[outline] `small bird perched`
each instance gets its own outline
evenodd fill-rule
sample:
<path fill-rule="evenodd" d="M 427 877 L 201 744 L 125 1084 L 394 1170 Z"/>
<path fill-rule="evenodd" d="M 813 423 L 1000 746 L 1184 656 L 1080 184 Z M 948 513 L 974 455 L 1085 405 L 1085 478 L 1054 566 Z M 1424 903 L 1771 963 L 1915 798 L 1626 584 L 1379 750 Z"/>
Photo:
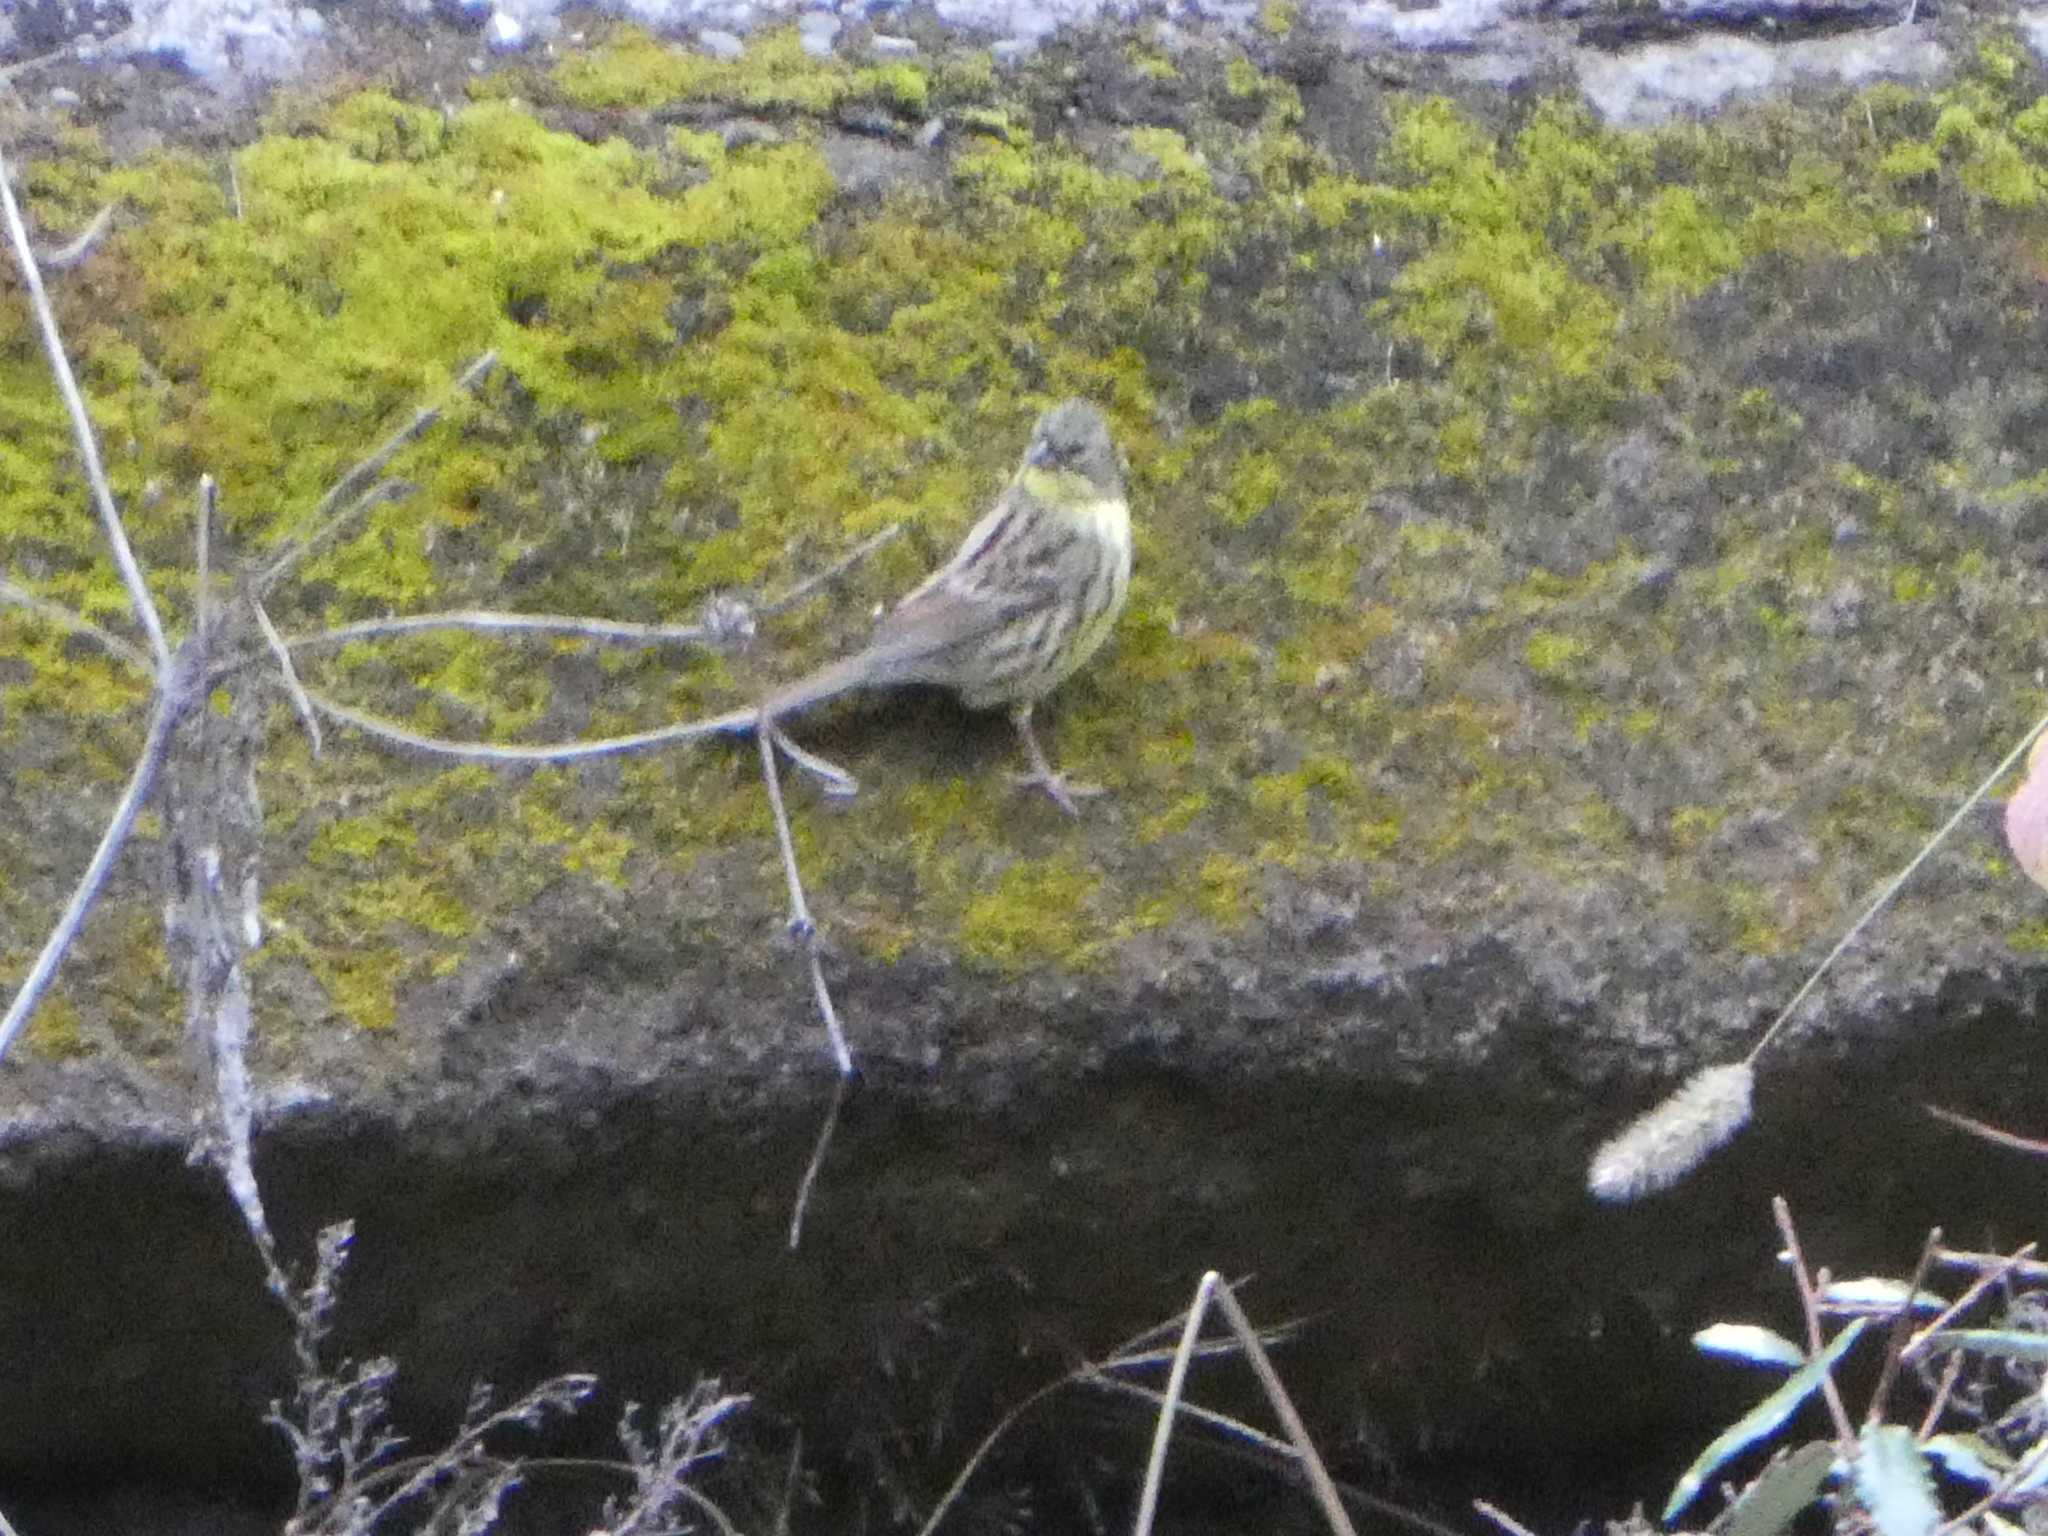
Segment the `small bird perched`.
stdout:
<path fill-rule="evenodd" d="M 708 729 L 740 732 L 855 689 L 919 683 L 949 686 L 973 709 L 1008 707 L 1033 771 L 1019 782 L 1043 789 L 1069 815 L 1077 814 L 1073 796 L 1096 792 L 1093 786 L 1069 785 L 1050 765 L 1032 730 L 1033 706 L 1094 655 L 1108 636 L 1127 598 L 1132 548 L 1122 461 L 1099 411 L 1085 402 L 1069 399 L 1041 415 L 1014 478 L 950 558 L 884 616 L 867 646 L 771 694 L 760 706 L 707 722 Z"/>

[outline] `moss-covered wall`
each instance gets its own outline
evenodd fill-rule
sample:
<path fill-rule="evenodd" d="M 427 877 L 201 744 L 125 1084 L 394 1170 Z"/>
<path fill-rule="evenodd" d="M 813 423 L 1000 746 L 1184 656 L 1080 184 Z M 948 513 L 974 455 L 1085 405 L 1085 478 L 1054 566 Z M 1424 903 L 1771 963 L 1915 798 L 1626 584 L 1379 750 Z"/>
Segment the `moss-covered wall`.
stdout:
<path fill-rule="evenodd" d="M 312 667 L 325 687 L 440 733 L 522 739 L 615 732 L 726 705 L 857 638 L 868 606 L 910 585 L 1001 483 L 1039 405 L 1075 393 L 1105 406 L 1134 467 L 1138 574 L 1115 645 L 1052 706 L 1056 756 L 1114 792 L 1077 826 L 1007 789 L 1007 733 L 953 730 L 944 704 L 837 714 L 824 739 L 866 786 L 851 811 L 820 815 L 798 789 L 798 838 L 819 915 L 868 964 L 920 947 L 999 973 L 1105 967 L 1148 933 L 1250 934 L 1276 888 L 1318 887 L 1381 912 L 1618 880 L 1712 955 L 1779 954 L 1815 941 L 2037 710 L 2034 558 L 2047 544 L 2048 103 L 2018 46 L 1994 36 L 1956 81 L 1929 95 L 1893 86 L 1638 133 L 1605 129 L 1569 97 L 1436 96 L 1303 51 L 1286 6 L 1251 45 L 1170 51 L 1145 32 L 1069 40 L 1008 75 L 976 52 L 873 68 L 811 58 L 783 31 L 720 63 L 618 27 L 558 63 L 504 67 L 447 113 L 360 82 L 283 102 L 233 156 L 172 148 L 113 164 L 88 126 L 64 130 L 21 180 L 34 216 L 61 231 L 118 199 L 119 231 L 59 288 L 59 312 L 151 583 L 177 623 L 191 608 L 191 486 L 218 477 L 229 539 L 245 555 L 303 528 L 324 487 L 478 351 L 499 349 L 500 375 L 394 466 L 418 488 L 315 560 L 273 607 L 281 628 L 470 605 L 675 620 L 722 588 L 776 589 L 895 520 L 911 530 L 859 573 L 850 598 L 807 606 L 738 658 L 505 647 L 470 634 L 356 645 Z M 492 918 L 564 879 L 634 888 L 733 844 L 757 852 L 762 877 L 706 920 L 723 935 L 758 935 L 780 900 L 753 753 L 717 745 L 580 772 L 438 771 L 344 738 L 316 763 L 282 707 L 267 769 L 273 966 L 303 967 L 340 1027 L 389 1026 L 407 989 L 454 968 Z M 0 981 L 23 972 L 127 766 L 146 714 L 143 680 L 32 614 L 0 608 Z M 123 620 L 29 318 L 0 303 L 0 553 L 13 580 L 108 624 Z M 174 1038 L 153 913 L 141 891 L 102 912 L 35 1037 L 44 1050 L 86 1049 L 81 1011 L 149 1053 Z M 2021 945 L 2043 942 L 2019 895 L 1992 913 Z"/>

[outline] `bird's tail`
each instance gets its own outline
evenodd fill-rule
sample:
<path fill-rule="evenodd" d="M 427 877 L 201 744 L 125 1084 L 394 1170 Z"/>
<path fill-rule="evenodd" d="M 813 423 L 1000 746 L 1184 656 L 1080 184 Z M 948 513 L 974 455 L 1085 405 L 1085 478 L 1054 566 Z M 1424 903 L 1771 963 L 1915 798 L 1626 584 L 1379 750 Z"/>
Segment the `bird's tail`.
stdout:
<path fill-rule="evenodd" d="M 750 734 L 763 714 L 778 719 L 793 715 L 834 697 L 880 681 L 876 650 L 868 648 L 823 666 L 767 696 L 761 703 L 694 723 L 690 734 Z"/>

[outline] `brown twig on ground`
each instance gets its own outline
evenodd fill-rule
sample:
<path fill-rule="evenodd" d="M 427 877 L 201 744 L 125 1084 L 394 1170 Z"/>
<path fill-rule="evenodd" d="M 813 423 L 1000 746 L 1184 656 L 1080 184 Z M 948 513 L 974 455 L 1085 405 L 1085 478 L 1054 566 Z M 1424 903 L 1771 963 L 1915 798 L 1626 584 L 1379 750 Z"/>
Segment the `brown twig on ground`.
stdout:
<path fill-rule="evenodd" d="M 92 251 L 111 225 L 114 205 L 110 203 L 99 210 L 79 234 L 61 246 L 38 251 L 40 263 L 45 269 L 66 270 L 78 264 Z"/>
<path fill-rule="evenodd" d="M 28 291 L 46 356 L 73 427 L 74 437 L 101 524 L 136 617 L 145 632 L 158 674 L 168 673 L 171 663 L 170 648 L 142 573 L 122 527 L 104 471 L 95 434 L 62 341 L 34 251 L 12 189 L 11 176 L 4 154 L 0 154 L 0 204 L 16 259 Z"/>
<path fill-rule="evenodd" d="M 5 580 L 0 580 L 0 601 L 21 607 L 66 630 L 92 639 L 112 655 L 130 664 L 146 675 L 154 675 L 154 664 L 148 655 L 125 639 L 51 601 Z"/>
<path fill-rule="evenodd" d="M 1814 1281 L 1806 1265 L 1787 1201 L 1781 1196 L 1774 1196 L 1772 1207 L 1799 1294 L 1805 1321 L 1809 1356 L 1818 1357 L 1826 1349 Z M 1821 1387 L 1837 1432 L 1839 1446 L 1844 1457 L 1853 1460 L 1856 1453 L 1857 1433 L 1830 1371 L 1822 1375 Z"/>
<path fill-rule="evenodd" d="M 1474 1499 L 1473 1504 L 1475 1511 L 1494 1523 L 1511 1536 L 1535 1536 L 1528 1528 L 1492 1504 L 1482 1499 Z"/>
<path fill-rule="evenodd" d="M 1976 1278 L 1957 1299 L 1914 1333 L 1901 1350 L 1901 1358 L 1909 1360 L 1923 1351 L 1934 1335 L 1975 1302 L 1985 1291 L 2008 1275 L 2019 1271 L 2038 1245 L 2029 1242 L 2010 1256 L 1982 1268 Z M 1930 1257 L 1931 1262 L 1944 1262 L 1951 1252 L 1936 1245 Z"/>
<path fill-rule="evenodd" d="M 1903 1357 L 1903 1352 L 1911 1333 L 1915 1301 L 1920 1295 L 1942 1237 L 1941 1228 L 1935 1227 L 1929 1230 L 1905 1295 L 1894 1314 L 1888 1336 L 1885 1356 L 1879 1379 L 1871 1394 L 1864 1427 L 1869 1428 L 1883 1422 L 1884 1408 Z"/>
<path fill-rule="evenodd" d="M 385 481 L 372 486 L 336 515 L 334 509 L 363 482 L 380 473 L 389 461 L 437 421 L 445 407 L 437 405 L 418 408 L 412 418 L 339 478 L 309 515 L 315 526 L 305 537 L 291 541 L 253 580 L 252 592 L 260 598 L 296 564 L 326 544 L 355 518 L 380 501 L 402 493 L 402 482 Z M 458 395 L 471 391 L 496 366 L 496 351 L 488 351 L 471 363 L 456 379 L 452 392 Z"/>
<path fill-rule="evenodd" d="M 2037 1156 L 2048 1155 L 2048 1140 L 2024 1137 L 1954 1111 L 1931 1104 L 1924 1104 L 1923 1109 L 1934 1118 L 1995 1145 Z"/>
<path fill-rule="evenodd" d="M 1318 1507 L 1335 1536 L 1356 1536 L 1340 1497 L 1272 1363 L 1230 1287 L 1218 1272 L 1210 1271 L 1199 1282 L 1165 1392 L 1133 1531 L 1135 1536 L 1151 1536 L 1175 1412 L 1184 1389 L 1186 1374 L 1209 1305 L 1216 1305 L 1242 1346 L 1252 1369 L 1297 1453 Z"/>

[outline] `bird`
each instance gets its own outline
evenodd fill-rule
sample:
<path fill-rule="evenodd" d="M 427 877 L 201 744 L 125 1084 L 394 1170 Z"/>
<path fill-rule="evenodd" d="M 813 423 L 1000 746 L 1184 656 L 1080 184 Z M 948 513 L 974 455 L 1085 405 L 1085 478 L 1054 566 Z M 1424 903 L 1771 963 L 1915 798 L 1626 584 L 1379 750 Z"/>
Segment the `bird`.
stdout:
<path fill-rule="evenodd" d="M 1096 654 L 1110 634 L 1127 599 L 1133 547 L 1123 459 L 1100 412 L 1086 401 L 1069 399 L 1039 416 L 1015 475 L 949 558 L 883 616 L 866 645 L 770 693 L 760 705 L 706 722 L 704 729 L 736 732 L 760 728 L 850 691 L 915 684 L 950 688 L 972 710 L 1007 708 L 1031 769 L 1015 782 L 1042 790 L 1069 816 L 1077 815 L 1076 797 L 1099 793 L 1099 786 L 1070 783 L 1051 766 L 1032 729 L 1033 707 Z"/>

